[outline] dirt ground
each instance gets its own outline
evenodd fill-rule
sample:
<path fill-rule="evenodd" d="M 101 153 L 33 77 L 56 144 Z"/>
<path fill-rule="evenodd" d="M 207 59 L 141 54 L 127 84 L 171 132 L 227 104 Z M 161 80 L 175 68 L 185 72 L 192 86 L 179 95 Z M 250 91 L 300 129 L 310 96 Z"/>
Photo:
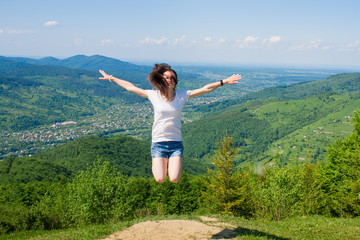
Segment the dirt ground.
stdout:
<path fill-rule="evenodd" d="M 114 233 L 102 240 L 136 239 L 139 240 L 175 240 L 194 239 L 198 240 L 209 239 L 230 239 L 237 234 L 232 229 L 237 227 L 228 224 L 219 222 L 217 218 L 201 217 L 201 222 L 193 220 L 171 220 L 149 221 L 138 223 L 122 231 Z"/>

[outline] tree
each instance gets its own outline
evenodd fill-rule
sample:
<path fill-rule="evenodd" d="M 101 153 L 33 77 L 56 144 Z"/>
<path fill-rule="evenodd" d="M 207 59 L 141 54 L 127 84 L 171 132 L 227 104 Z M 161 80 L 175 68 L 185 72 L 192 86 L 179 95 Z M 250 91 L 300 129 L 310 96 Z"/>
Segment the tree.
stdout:
<path fill-rule="evenodd" d="M 191 180 L 188 174 L 183 173 L 181 179 L 177 185 L 176 183 L 173 193 L 170 197 L 168 205 L 169 212 L 172 214 L 189 214 L 194 211 L 199 207 L 198 201 L 200 197 L 202 185 L 197 184 L 197 182 Z"/>
<path fill-rule="evenodd" d="M 212 209 L 223 214 L 231 214 L 238 215 L 239 211 L 238 211 L 245 198 L 244 193 L 245 184 L 243 182 L 244 176 L 240 172 L 236 172 L 232 160 L 238 153 L 239 149 L 233 146 L 233 137 L 225 136 L 222 140 L 220 145 L 218 145 L 213 158 L 213 163 L 216 170 L 208 169 L 209 179 L 203 181 L 208 191 L 203 191 L 203 196 Z"/>
<path fill-rule="evenodd" d="M 99 159 L 93 166 L 85 171 L 81 171 L 68 186 L 68 213 L 74 226 L 77 226 L 89 224 L 96 224 L 110 222 L 108 221 L 123 219 L 128 216 L 131 211 L 126 201 L 125 188 L 126 181 L 125 177 L 114 168 L 110 166 L 109 162 L 101 162 Z"/>
<path fill-rule="evenodd" d="M 352 119 L 355 130 L 349 137 L 344 140 L 338 139 L 335 144 L 329 147 L 328 150 L 327 164 L 324 169 L 323 174 L 325 178 L 325 182 L 324 187 L 326 192 L 329 193 L 329 204 L 328 204 L 330 212 L 333 216 L 360 216 L 360 200 L 359 196 L 360 188 L 360 182 L 359 178 L 360 172 L 360 108 L 354 115 Z"/>

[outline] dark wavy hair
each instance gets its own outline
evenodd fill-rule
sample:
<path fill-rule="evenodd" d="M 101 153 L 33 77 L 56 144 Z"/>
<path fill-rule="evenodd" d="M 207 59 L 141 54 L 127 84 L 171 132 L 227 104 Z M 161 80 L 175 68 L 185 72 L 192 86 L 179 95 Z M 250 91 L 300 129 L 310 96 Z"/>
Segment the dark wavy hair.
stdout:
<path fill-rule="evenodd" d="M 168 85 L 166 81 L 164 79 L 163 74 L 167 71 L 173 72 L 172 73 L 172 78 L 176 86 L 178 82 L 177 73 L 172 69 L 171 69 L 170 65 L 166 64 L 155 64 L 155 65 L 152 71 L 149 73 L 148 78 L 152 86 L 160 91 L 162 95 L 169 96 L 170 93 L 168 91 Z"/>

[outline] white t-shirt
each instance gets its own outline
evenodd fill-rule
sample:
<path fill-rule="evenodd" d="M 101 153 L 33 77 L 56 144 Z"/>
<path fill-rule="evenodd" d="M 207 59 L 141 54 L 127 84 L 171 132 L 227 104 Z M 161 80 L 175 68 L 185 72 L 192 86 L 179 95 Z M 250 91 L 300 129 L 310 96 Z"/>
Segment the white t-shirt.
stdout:
<path fill-rule="evenodd" d="M 184 104 L 189 97 L 191 91 L 175 91 L 176 95 L 174 100 L 171 102 L 167 102 L 163 99 L 159 90 L 148 90 L 148 98 L 152 104 L 154 109 L 154 121 L 152 131 L 152 142 L 173 141 L 182 141 L 181 132 L 181 117 L 182 111 Z"/>

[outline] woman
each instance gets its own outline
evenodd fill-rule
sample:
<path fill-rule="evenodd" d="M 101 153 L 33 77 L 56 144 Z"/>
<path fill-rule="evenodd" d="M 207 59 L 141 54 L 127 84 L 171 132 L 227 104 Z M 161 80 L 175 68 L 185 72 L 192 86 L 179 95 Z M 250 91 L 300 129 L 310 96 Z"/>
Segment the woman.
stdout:
<path fill-rule="evenodd" d="M 226 79 L 206 85 L 199 89 L 188 91 L 181 91 L 175 90 L 178 81 L 176 72 L 167 64 L 156 64 L 148 77 L 155 90 L 146 90 L 139 88 L 127 81 L 109 75 L 100 69 L 100 73 L 104 76 L 98 79 L 107 80 L 114 82 L 125 89 L 142 97 L 149 99 L 153 106 L 154 110 L 154 120 L 152 132 L 152 144 L 151 148 L 152 160 L 152 172 L 157 182 L 164 182 L 167 175 L 167 168 L 170 181 L 176 183 L 180 180 L 183 152 L 183 147 L 181 133 L 181 115 L 184 104 L 187 99 L 211 92 L 224 84 L 236 84 L 241 79 L 241 75 L 233 75 Z"/>

